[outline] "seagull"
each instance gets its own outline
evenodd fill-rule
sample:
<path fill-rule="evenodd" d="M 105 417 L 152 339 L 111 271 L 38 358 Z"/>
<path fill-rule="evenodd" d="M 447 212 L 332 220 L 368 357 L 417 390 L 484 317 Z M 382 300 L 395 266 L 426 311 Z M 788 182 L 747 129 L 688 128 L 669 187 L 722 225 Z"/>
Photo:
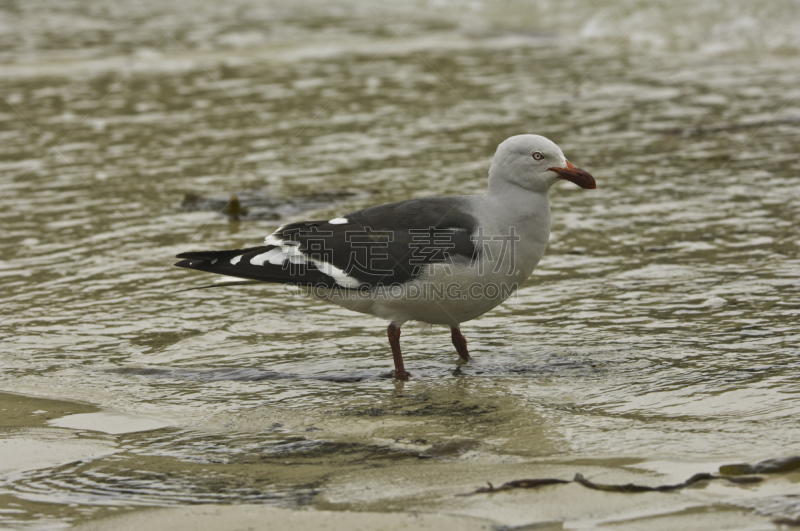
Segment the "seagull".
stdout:
<path fill-rule="evenodd" d="M 329 220 L 299 222 L 282 225 L 265 239 L 264 245 L 244 249 L 183 252 L 175 266 L 237 278 L 242 283 L 279 283 L 310 292 L 315 297 L 361 313 L 373 315 L 389 321 L 387 332 L 395 367 L 395 379 L 407 381 L 410 375 L 405 369 L 400 346 L 400 329 L 408 320 L 450 327 L 453 346 L 464 363 L 472 360 L 460 326 L 501 304 L 529 277 L 544 254 L 550 234 L 549 187 L 563 179 L 585 189 L 596 189 L 594 177 L 568 161 L 557 145 L 541 135 L 525 134 L 508 138 L 498 146 L 488 173 L 488 189 L 484 194 L 417 198 L 363 209 Z"/>

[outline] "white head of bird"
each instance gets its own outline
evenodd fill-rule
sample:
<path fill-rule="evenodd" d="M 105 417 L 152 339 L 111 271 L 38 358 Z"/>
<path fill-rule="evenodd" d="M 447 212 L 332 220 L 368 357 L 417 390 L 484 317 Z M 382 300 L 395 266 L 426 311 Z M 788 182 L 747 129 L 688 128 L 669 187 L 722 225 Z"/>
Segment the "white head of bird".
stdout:
<path fill-rule="evenodd" d="M 509 137 L 498 146 L 489 171 L 489 193 L 514 193 L 514 187 L 534 192 L 546 193 L 553 184 L 560 180 L 567 180 L 583 188 L 592 189 L 596 188 L 595 180 L 589 173 L 577 167 L 568 161 L 561 150 L 554 142 L 540 135 L 526 134 Z"/>

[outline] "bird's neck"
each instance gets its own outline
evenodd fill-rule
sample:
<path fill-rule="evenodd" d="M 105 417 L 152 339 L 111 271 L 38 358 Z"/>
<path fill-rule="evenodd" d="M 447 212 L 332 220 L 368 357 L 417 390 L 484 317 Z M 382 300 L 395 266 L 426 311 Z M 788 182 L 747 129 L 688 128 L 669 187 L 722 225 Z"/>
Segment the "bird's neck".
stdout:
<path fill-rule="evenodd" d="M 511 280 L 520 283 L 527 279 L 544 254 L 549 239 L 550 229 L 550 210 L 548 193 L 534 192 L 516 187 L 515 189 L 505 188 L 501 193 L 495 189 L 489 190 L 482 200 L 484 215 L 481 229 L 492 252 L 484 255 L 487 260 L 508 260 L 513 257 L 508 266 L 503 264 L 498 268 L 496 262 L 492 262 L 492 271 L 499 271 L 505 275 L 502 281 Z"/>
<path fill-rule="evenodd" d="M 493 218 L 499 225 L 493 229 L 500 230 L 505 227 L 515 227 L 518 233 L 528 241 L 546 244 L 549 238 L 550 226 L 550 212 L 549 197 L 547 191 L 541 192 L 530 191 L 517 186 L 500 187 L 490 188 L 484 197 L 487 205 L 493 213 Z"/>
<path fill-rule="evenodd" d="M 548 220 L 550 211 L 548 190 L 535 191 L 521 187 L 508 181 L 491 182 L 485 195 L 486 200 L 494 204 L 499 208 L 498 212 L 507 213 L 514 217 L 523 218 L 545 214 Z"/>

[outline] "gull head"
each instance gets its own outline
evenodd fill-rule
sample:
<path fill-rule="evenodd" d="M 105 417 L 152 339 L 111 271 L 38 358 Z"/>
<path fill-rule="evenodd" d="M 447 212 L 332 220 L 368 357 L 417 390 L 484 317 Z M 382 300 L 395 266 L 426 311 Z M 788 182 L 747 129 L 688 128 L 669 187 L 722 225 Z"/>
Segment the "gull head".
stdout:
<path fill-rule="evenodd" d="M 596 188 L 595 180 L 589 173 L 577 167 L 568 161 L 559 147 L 547 138 L 538 135 L 527 134 L 510 137 L 498 146 L 489 171 L 489 189 L 500 191 L 511 185 L 536 192 L 545 192 L 556 182 L 563 179 L 571 182 L 583 188 L 590 189 Z"/>

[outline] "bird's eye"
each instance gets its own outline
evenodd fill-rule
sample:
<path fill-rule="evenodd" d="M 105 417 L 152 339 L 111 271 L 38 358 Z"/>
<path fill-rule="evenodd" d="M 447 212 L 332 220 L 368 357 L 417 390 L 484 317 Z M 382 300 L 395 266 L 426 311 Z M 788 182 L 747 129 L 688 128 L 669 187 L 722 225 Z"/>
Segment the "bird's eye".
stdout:
<path fill-rule="evenodd" d="M 543 159 L 544 157 L 544 155 L 540 152 L 537 151 L 532 154 L 532 157 L 533 159 L 538 161 Z"/>

